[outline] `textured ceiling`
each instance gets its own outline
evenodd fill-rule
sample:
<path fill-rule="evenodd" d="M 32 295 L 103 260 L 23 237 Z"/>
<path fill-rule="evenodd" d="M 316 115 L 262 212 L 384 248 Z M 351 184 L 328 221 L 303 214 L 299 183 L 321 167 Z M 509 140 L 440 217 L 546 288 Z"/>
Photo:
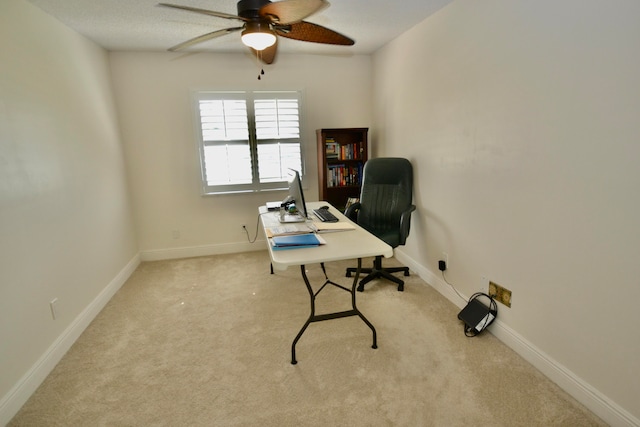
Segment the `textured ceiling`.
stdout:
<path fill-rule="evenodd" d="M 119 51 L 160 51 L 197 36 L 223 28 L 238 26 L 236 21 L 156 6 L 160 0 L 28 0 L 66 25 L 91 39 L 108 50 Z M 280 38 L 279 52 L 301 52 L 339 54 L 346 53 L 369 54 L 454 0 L 404 0 L 397 2 L 386 0 L 332 0 L 331 5 L 305 20 L 330 28 L 355 40 L 356 44 L 352 47 L 323 45 Z M 240 34 L 236 32 L 197 45 L 188 50 L 225 51 L 245 51 L 240 39 Z M 166 2 L 217 11 L 236 15 L 236 0 L 162 0 Z"/>

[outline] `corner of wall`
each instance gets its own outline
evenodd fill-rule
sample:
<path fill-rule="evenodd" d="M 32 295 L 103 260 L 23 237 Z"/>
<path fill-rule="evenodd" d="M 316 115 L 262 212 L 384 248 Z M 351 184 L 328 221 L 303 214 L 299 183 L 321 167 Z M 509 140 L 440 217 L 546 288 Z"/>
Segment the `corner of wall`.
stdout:
<path fill-rule="evenodd" d="M 540 371 L 548 378 L 606 422 L 613 426 L 628 427 L 640 427 L 640 420 L 612 401 L 572 372 L 535 346 L 516 331 L 509 327 L 497 318 L 488 331 Z M 396 249 L 394 255 L 399 261 L 415 272 L 428 284 L 459 308 L 463 308 L 464 304 L 452 288 L 427 268 L 409 256 L 400 249 Z"/>
<path fill-rule="evenodd" d="M 0 401 L 0 425 L 6 425 L 15 415 L 51 372 L 74 343 L 115 294 L 124 284 L 141 262 L 141 254 L 136 254 L 114 278 L 82 312 L 42 355 L 38 360 Z"/>

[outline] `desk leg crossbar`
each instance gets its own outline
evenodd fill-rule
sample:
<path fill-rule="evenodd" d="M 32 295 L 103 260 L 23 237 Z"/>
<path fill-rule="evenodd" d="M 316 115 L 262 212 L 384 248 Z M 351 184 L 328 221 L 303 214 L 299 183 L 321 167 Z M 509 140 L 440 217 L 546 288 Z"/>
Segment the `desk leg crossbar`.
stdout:
<path fill-rule="evenodd" d="M 317 292 L 314 293 L 306 273 L 304 265 L 301 265 L 301 273 L 310 296 L 311 312 L 309 317 L 295 338 L 292 344 L 292 364 L 297 364 L 295 346 L 311 322 L 316 322 L 352 316 L 359 316 L 366 325 L 371 329 L 373 336 L 373 349 L 377 349 L 377 335 L 374 327 L 358 309 L 356 305 L 356 291 L 361 265 L 361 258 L 358 258 L 357 269 L 351 289 L 345 287 L 329 280 L 325 268 L 324 263 L 321 263 L 321 267 L 325 276 L 326 281 Z M 328 285 L 332 285 L 351 293 L 352 305 L 352 309 L 350 310 L 319 315 L 315 315 L 315 297 Z"/>

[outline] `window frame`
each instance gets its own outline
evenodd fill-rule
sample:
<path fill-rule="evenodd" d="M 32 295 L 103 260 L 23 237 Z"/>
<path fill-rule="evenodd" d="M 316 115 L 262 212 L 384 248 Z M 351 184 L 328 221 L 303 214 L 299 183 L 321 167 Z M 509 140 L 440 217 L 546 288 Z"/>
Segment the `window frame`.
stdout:
<path fill-rule="evenodd" d="M 201 186 L 201 192 L 203 196 L 227 194 L 257 193 L 258 192 L 287 190 L 288 186 L 287 179 L 260 183 L 259 178 L 259 164 L 258 149 L 259 145 L 281 143 L 281 138 L 257 139 L 255 111 L 255 100 L 264 99 L 296 99 L 298 107 L 298 142 L 300 154 L 300 168 L 299 172 L 304 183 L 305 171 L 305 148 L 303 142 L 303 115 L 302 111 L 303 95 L 301 90 L 198 90 L 192 92 L 192 102 L 196 136 L 198 148 Z M 248 139 L 251 167 L 252 182 L 244 184 L 209 185 L 207 181 L 205 148 L 216 144 L 204 140 L 202 129 L 202 118 L 200 108 L 201 100 L 241 99 L 246 102 L 248 129 Z M 227 143 L 248 143 L 243 140 L 228 140 Z M 290 139 L 284 139 L 285 143 Z"/>

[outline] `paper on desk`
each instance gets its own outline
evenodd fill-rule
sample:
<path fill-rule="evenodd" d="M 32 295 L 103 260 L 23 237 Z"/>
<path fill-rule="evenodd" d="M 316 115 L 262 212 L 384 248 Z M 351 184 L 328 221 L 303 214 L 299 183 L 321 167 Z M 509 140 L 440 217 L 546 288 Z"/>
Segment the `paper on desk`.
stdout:
<path fill-rule="evenodd" d="M 309 226 L 314 228 L 317 233 L 324 233 L 344 231 L 355 230 L 355 226 L 347 221 L 331 222 L 325 222 L 315 221 Z"/>
<path fill-rule="evenodd" d="M 266 236 L 270 238 L 276 236 L 281 236 L 303 234 L 307 234 L 312 233 L 315 231 L 304 223 L 296 223 L 292 224 L 287 224 L 278 226 L 268 227 L 265 230 Z"/>

